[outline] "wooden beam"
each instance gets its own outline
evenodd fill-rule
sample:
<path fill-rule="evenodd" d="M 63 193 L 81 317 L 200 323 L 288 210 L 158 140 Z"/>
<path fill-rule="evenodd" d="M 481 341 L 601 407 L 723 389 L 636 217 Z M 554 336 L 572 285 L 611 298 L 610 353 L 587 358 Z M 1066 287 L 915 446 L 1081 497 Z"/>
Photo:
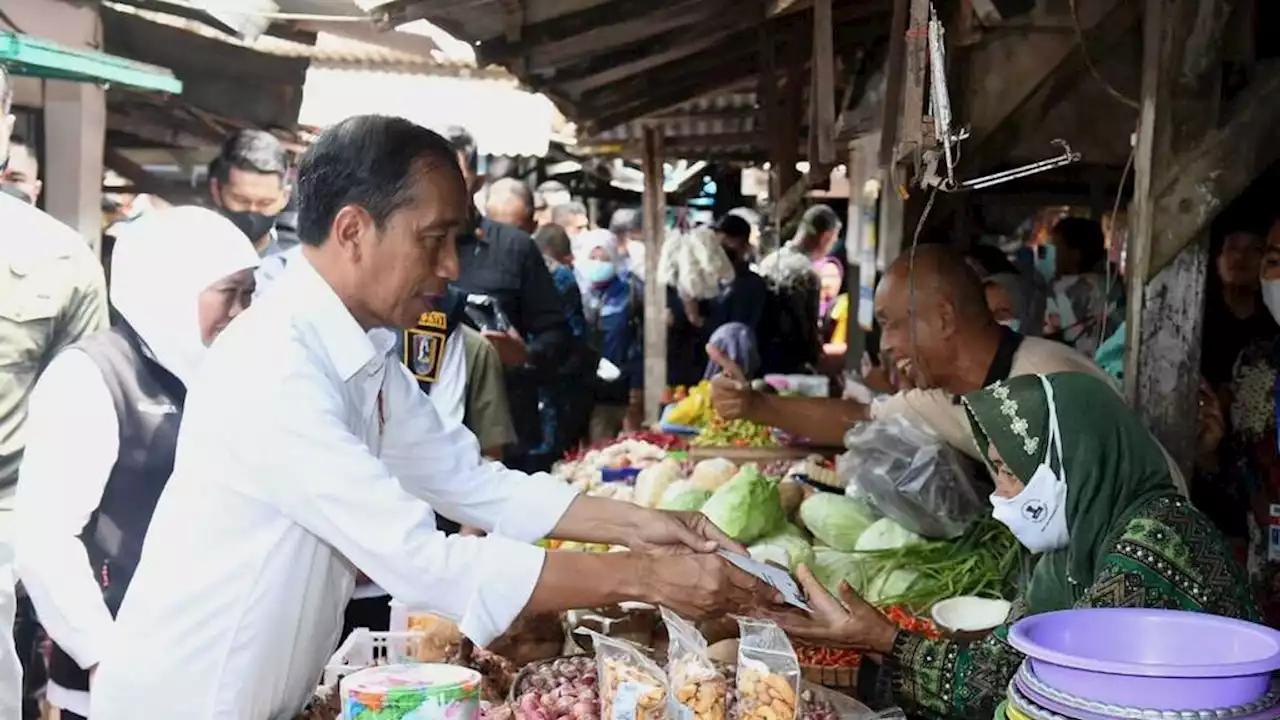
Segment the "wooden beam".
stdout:
<path fill-rule="evenodd" d="M 630 120 L 666 110 L 753 75 L 756 71 L 757 59 L 753 47 L 745 47 L 731 53 L 711 52 L 685 63 L 686 73 L 681 75 L 646 75 L 633 83 L 611 89 L 609 93 L 601 93 L 591 97 L 581 108 L 591 127 L 604 130 Z"/>
<path fill-rule="evenodd" d="M 656 40 L 648 53 L 637 59 L 609 66 L 579 78 L 565 82 L 557 81 L 557 86 L 576 98 L 586 92 L 629 78 L 647 71 L 682 59 L 716 46 L 728 37 L 748 28 L 755 24 L 749 14 L 741 14 L 727 22 L 722 18 L 715 18 L 715 28 L 695 28 L 686 33 L 671 33 L 665 38 Z"/>
<path fill-rule="evenodd" d="M 488 3 L 494 0 L 390 0 L 371 9 L 368 14 L 377 27 L 384 30 L 392 30 L 406 23 L 464 10 L 476 11 L 477 7 Z"/>
<path fill-rule="evenodd" d="M 1002 159 L 1008 148 L 1014 145 L 1021 129 L 1038 126 L 1054 101 L 1079 82 L 1097 82 L 1088 76 L 1084 51 L 1096 60 L 1123 38 L 1142 14 L 1141 3 L 1133 0 L 1077 0 L 1086 50 L 1082 51 L 1074 36 L 1060 32 L 1034 31 L 1016 36 L 1001 37 L 987 45 L 970 50 L 966 65 L 970 72 L 969 123 L 973 137 L 969 142 L 977 151 L 970 153 L 968 167 L 987 169 L 992 161 Z M 1002 83 L 990 84 L 991 73 L 1001 69 Z M 1034 38 L 1035 52 L 1027 52 L 1028 38 Z"/>
<path fill-rule="evenodd" d="M 832 0 L 815 0 L 813 32 L 813 100 L 814 116 L 810 131 L 816 138 L 816 154 L 810 156 L 811 166 L 827 168 L 832 167 L 837 163 L 835 140 L 835 54 L 833 34 Z"/>
<path fill-rule="evenodd" d="M 111 108 L 108 113 L 107 130 L 133 136 L 160 145 L 187 148 L 199 148 L 216 144 L 220 140 L 209 134 L 204 136 L 193 134 L 184 130 L 135 114 L 128 114 Z"/>
<path fill-rule="evenodd" d="M 606 51 L 669 33 L 678 33 L 691 24 L 713 17 L 723 17 L 726 6 L 718 0 L 688 0 L 663 10 L 639 17 L 624 17 L 613 23 L 596 27 L 577 35 L 535 46 L 529 49 L 526 56 L 529 69 L 534 72 L 544 71 L 579 62 Z"/>
<path fill-rule="evenodd" d="M 906 33 L 910 18 L 911 0 L 894 0 L 893 12 L 890 27 L 889 48 L 886 63 L 886 90 L 883 115 L 881 119 L 881 142 L 879 154 L 879 163 L 881 167 L 889 167 L 896 159 L 895 149 L 898 141 L 900 119 L 902 115 L 907 56 L 907 42 Z"/>
<path fill-rule="evenodd" d="M 132 192 L 158 195 L 171 203 L 189 202 L 198 196 L 199 192 L 195 189 L 183 184 L 165 180 L 150 173 L 115 149 L 109 147 L 104 149 L 104 165 L 130 182 L 133 187 Z"/>
<path fill-rule="evenodd" d="M 926 127 L 925 118 L 929 85 L 930 59 L 927 36 L 929 18 L 930 0 L 911 0 L 910 12 L 905 41 L 905 65 L 904 69 L 901 112 L 894 160 L 902 159 L 919 147 L 928 144 L 926 137 L 933 137 L 932 126 Z"/>
<path fill-rule="evenodd" d="M 1273 64 L 1264 67 L 1233 104 L 1238 110 L 1225 126 L 1208 134 L 1199 144 L 1174 160 L 1162 186 L 1153 193 L 1155 206 L 1151 252 L 1147 272 L 1150 279 L 1171 263 L 1180 251 L 1204 231 L 1221 210 L 1237 197 L 1280 156 L 1280 65 Z"/>
<path fill-rule="evenodd" d="M 642 159 L 644 178 L 643 209 L 643 225 L 646 249 L 646 277 L 649 281 L 644 284 L 644 352 L 645 362 L 644 393 L 645 425 L 655 424 L 660 417 L 662 397 L 667 384 L 667 356 L 666 287 L 659 280 L 659 264 L 666 232 L 666 217 L 664 188 L 663 139 L 660 128 L 647 125 L 644 129 L 644 155 Z"/>
<path fill-rule="evenodd" d="M 675 4 L 658 4 L 642 0 L 616 0 L 610 3 L 523 28 L 521 41 L 513 42 L 501 37 L 482 41 L 477 50 L 477 61 L 482 64 L 491 63 L 506 64 L 517 59 L 524 59 L 532 72 L 541 72 L 582 60 L 595 54 L 664 33 L 675 31 L 686 25 L 714 15 L 724 9 L 718 0 L 681 0 Z"/>
<path fill-rule="evenodd" d="M 1144 11 L 1143 74 L 1138 144 L 1135 150 L 1135 196 L 1132 215 L 1135 227 L 1129 246 L 1126 389 L 1131 402 L 1188 478 L 1193 465 L 1198 427 L 1197 401 L 1205 282 L 1208 264 L 1208 232 L 1199 232 L 1160 273 L 1152 273 L 1160 190 L 1176 170 L 1173 159 L 1204 141 L 1218 122 L 1222 75 L 1222 31 L 1231 6 L 1230 0 L 1146 0 Z"/>

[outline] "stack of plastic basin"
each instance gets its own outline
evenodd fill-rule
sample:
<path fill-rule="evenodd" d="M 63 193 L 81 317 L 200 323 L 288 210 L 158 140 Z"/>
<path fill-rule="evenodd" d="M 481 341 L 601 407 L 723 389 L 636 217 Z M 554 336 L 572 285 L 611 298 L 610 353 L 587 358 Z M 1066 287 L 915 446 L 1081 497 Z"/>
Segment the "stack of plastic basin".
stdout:
<path fill-rule="evenodd" d="M 1280 717 L 1280 685 L 1274 676 L 1280 668 L 1280 632 L 1257 624 L 1206 614 L 1165 610 L 1108 608 L 1072 610 L 1031 616 L 1015 624 L 1008 636 L 1012 645 L 1028 657 L 1010 687 L 1005 712 L 1011 720 L 1275 720 Z"/>

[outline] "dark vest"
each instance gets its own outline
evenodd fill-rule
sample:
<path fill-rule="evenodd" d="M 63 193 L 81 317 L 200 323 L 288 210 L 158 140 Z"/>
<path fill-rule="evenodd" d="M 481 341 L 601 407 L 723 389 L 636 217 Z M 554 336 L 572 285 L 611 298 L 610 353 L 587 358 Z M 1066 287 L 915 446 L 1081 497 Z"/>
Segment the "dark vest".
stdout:
<path fill-rule="evenodd" d="M 416 326 L 403 332 L 400 353 L 402 361 L 418 381 L 423 392 L 429 394 L 439 376 L 445 353 L 445 346 L 463 318 L 466 307 L 465 294 L 450 287 L 442 301 L 440 309 L 424 313 L 420 317 Z"/>
<path fill-rule="evenodd" d="M 99 368 L 113 400 L 119 427 L 119 452 L 100 501 L 81 534 L 95 576 L 111 615 L 115 616 L 140 559 L 144 539 L 160 495 L 172 471 L 178 430 L 185 398 L 184 384 L 147 355 L 131 327 L 122 322 L 114 327 L 90 336 L 73 346 L 87 354 Z M 50 679 L 65 688 L 88 691 L 88 674 L 68 655 L 55 645 L 50 663 Z"/>

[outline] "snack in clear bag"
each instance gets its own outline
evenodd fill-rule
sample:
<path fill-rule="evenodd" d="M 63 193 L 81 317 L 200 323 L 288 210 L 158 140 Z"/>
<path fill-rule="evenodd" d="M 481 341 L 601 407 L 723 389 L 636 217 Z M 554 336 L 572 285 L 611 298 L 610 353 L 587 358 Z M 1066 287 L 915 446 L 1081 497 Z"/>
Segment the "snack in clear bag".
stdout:
<path fill-rule="evenodd" d="M 728 686 L 726 676 L 718 670 L 709 658 L 707 642 L 695 626 L 664 607 L 660 610 L 669 636 L 667 677 L 675 697 L 675 714 L 678 720 L 726 720 L 726 697 Z"/>
<path fill-rule="evenodd" d="M 665 672 L 638 646 L 622 640 L 608 637 L 590 630 L 580 628 L 576 632 L 592 636 L 597 661 L 601 720 L 671 720 L 671 698 Z"/>
<path fill-rule="evenodd" d="M 738 708 L 738 720 L 795 720 L 799 716 L 798 703 L 801 674 L 799 662 L 787 636 L 777 625 L 769 621 L 740 618 L 739 623 L 741 636 L 739 648 L 736 683 L 739 697 Z"/>

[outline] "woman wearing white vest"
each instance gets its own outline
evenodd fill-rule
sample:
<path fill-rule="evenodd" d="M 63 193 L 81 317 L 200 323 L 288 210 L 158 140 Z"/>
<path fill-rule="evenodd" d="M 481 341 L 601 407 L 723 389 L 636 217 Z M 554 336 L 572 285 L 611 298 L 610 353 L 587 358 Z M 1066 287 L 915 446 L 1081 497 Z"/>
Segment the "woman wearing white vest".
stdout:
<path fill-rule="evenodd" d="M 258 256 L 228 219 L 203 208 L 179 207 L 161 210 L 138 220 L 116 241 L 109 298 L 114 309 L 112 328 L 92 335 L 56 356 L 38 382 L 31 397 L 26 454 L 19 475 L 17 557 L 20 576 L 54 645 L 48 697 L 65 718 L 88 717 L 90 682 L 137 561 L 151 516 L 171 470 L 187 386 L 197 371 L 206 348 L 252 298 Z"/>

